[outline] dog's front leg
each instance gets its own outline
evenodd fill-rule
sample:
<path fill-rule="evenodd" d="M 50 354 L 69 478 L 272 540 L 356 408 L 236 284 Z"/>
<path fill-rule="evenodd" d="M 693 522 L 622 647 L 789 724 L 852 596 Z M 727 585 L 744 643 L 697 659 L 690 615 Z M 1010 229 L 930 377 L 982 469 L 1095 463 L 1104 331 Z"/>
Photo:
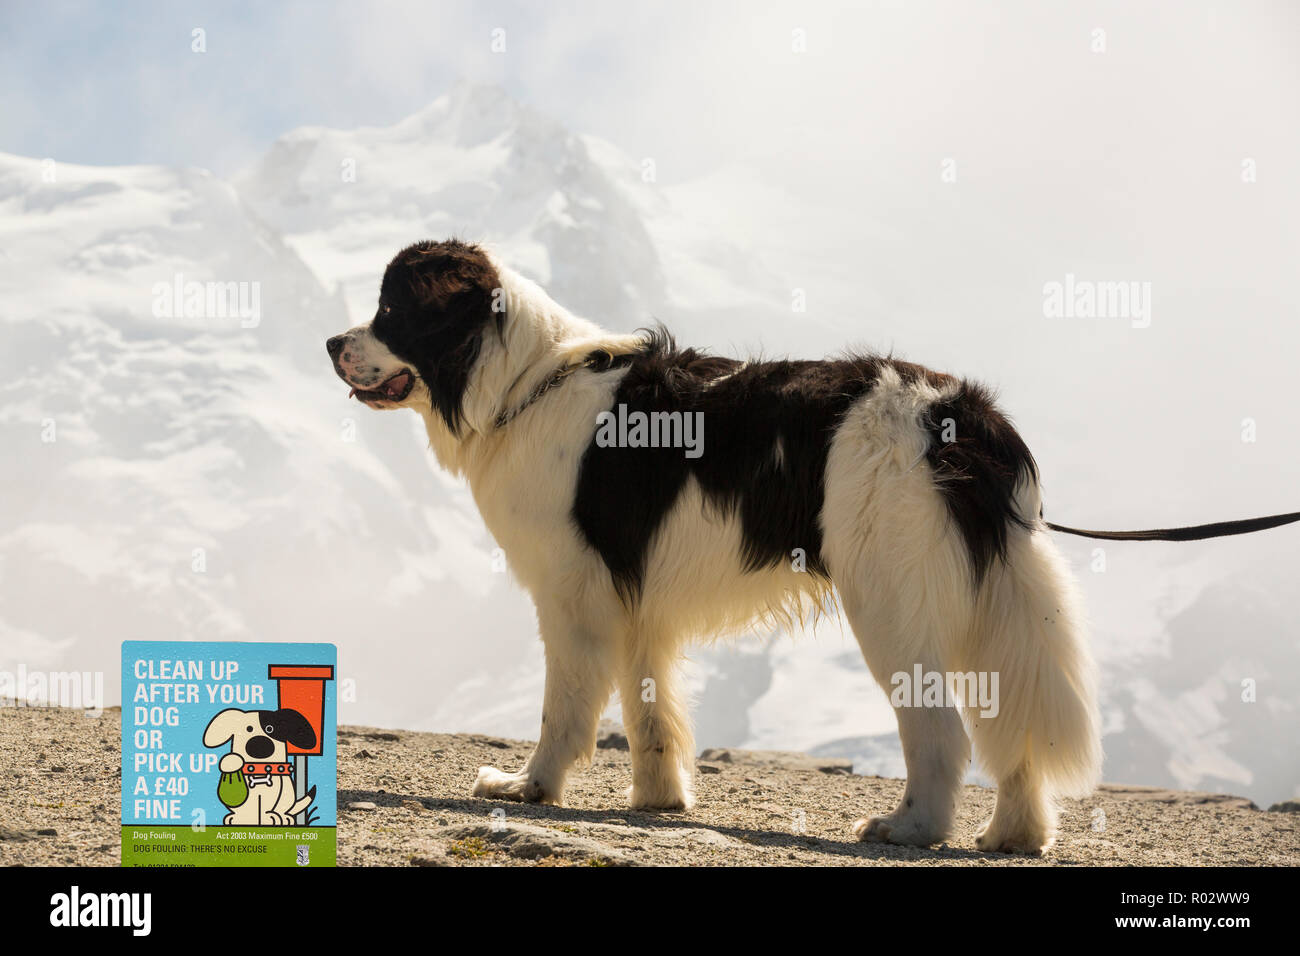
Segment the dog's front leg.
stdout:
<path fill-rule="evenodd" d="M 273 785 L 276 795 L 274 800 L 270 802 L 270 806 L 265 812 L 266 821 L 269 825 L 278 826 L 288 825 L 291 821 L 284 812 L 291 802 L 293 791 L 289 778 L 276 778 Z"/>
<path fill-rule="evenodd" d="M 693 785 L 695 765 L 693 735 L 674 643 L 663 639 L 653 631 L 635 630 L 626 637 L 619 678 L 624 725 L 629 742 L 633 784 L 627 795 L 632 808 L 654 810 L 688 810 L 694 805 Z"/>
<path fill-rule="evenodd" d="M 609 639 L 597 629 L 576 627 L 571 618 L 557 618 L 548 626 L 548 619 L 539 613 L 546 652 L 546 677 L 541 728 L 537 747 L 519 772 L 507 773 L 492 767 L 481 767 L 473 789 L 473 796 L 562 804 L 566 773 L 576 763 L 589 761 L 594 751 L 597 721 L 612 691 L 613 654 Z"/>
<path fill-rule="evenodd" d="M 278 787 L 278 794 L 270 814 L 276 825 L 292 826 L 296 823 L 295 814 L 293 808 L 298 799 L 292 777 L 284 777 Z"/>

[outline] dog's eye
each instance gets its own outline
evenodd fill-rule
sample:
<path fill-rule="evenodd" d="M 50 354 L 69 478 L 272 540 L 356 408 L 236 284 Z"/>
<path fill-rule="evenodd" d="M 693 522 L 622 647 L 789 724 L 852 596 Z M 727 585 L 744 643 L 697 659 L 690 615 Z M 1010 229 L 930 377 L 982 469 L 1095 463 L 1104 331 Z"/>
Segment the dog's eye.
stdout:
<path fill-rule="evenodd" d="M 264 728 L 265 733 L 269 735 L 274 732 L 274 727 L 271 725 L 266 725 Z"/>
<path fill-rule="evenodd" d="M 247 728 L 246 726 L 246 732 L 251 733 L 252 733 L 254 728 L 252 726 L 248 726 Z"/>

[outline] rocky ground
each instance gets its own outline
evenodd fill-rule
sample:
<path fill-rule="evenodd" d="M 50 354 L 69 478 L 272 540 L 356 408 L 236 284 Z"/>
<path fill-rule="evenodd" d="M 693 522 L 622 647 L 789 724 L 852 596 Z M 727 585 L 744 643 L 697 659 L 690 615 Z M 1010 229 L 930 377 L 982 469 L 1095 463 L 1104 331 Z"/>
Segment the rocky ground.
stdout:
<path fill-rule="evenodd" d="M 864 865 L 1068 866 L 1083 865 L 1300 865 L 1300 804 L 1288 803 L 1266 812 L 1242 797 L 1106 785 L 1089 799 L 1064 804 L 1058 841 L 1041 859 L 978 853 L 972 834 L 993 811 L 994 791 L 967 786 L 954 837 L 941 847 L 922 849 L 856 843 L 848 830 L 853 819 L 892 810 L 904 787 L 901 780 L 851 775 L 843 761 L 769 752 L 705 750 L 698 761 L 697 807 L 688 813 L 660 814 L 629 811 L 622 800 L 630 779 L 629 759 L 621 735 L 607 730 L 591 767 L 572 776 L 563 809 L 469 798 L 478 766 L 488 764 L 515 770 L 529 752 L 530 743 L 468 734 L 452 735 L 342 727 L 339 732 L 339 863 L 343 865 Z M 95 720 L 74 711 L 0 707 L 0 761 L 7 783 L 0 791 L 0 865 L 117 864 L 119 856 L 120 713 L 114 708 Z"/>

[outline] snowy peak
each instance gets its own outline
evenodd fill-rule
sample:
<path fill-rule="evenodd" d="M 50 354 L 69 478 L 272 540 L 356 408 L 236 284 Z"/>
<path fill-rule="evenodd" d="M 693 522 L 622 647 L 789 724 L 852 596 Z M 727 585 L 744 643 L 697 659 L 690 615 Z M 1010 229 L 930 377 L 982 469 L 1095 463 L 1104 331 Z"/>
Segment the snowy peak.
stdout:
<path fill-rule="evenodd" d="M 393 141 L 421 142 L 438 141 L 463 149 L 472 149 L 495 140 L 505 131 L 527 128 L 534 131 L 540 138 L 561 139 L 567 135 L 560 124 L 513 99 L 499 86 L 461 82 L 449 92 L 390 128 Z"/>
<path fill-rule="evenodd" d="M 296 129 L 275 143 L 264 158 L 236 178 L 240 191 L 260 215 L 282 232 L 327 285 L 342 287 L 355 322 L 370 317 L 384 265 L 398 249 L 418 239 L 457 236 L 491 243 L 517 268 L 544 284 L 560 302 L 618 328 L 642 325 L 661 310 L 667 292 L 658 253 L 625 180 L 632 161 L 605 150 L 595 159 L 585 140 L 495 87 L 464 84 L 393 126 L 345 131 L 315 127 Z"/>
<path fill-rule="evenodd" d="M 129 332 L 176 341 L 199 334 L 240 340 L 248 347 L 285 349 L 296 365 L 300 355 L 289 346 L 300 336 L 341 320 L 339 304 L 326 293 L 295 253 L 247 207 L 234 188 L 204 170 L 155 167 L 84 167 L 0 154 L 0 298 L 5 319 L 88 329 L 107 315 L 114 334 Z"/>

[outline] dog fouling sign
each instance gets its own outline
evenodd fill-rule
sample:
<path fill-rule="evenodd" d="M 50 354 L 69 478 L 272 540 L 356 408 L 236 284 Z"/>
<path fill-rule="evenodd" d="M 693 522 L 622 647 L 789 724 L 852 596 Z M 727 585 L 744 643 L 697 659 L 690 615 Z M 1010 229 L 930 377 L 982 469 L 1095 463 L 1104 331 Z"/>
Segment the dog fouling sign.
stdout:
<path fill-rule="evenodd" d="M 329 644 L 217 642 L 131 642 L 122 645 L 122 864 L 134 866 L 333 866 L 336 853 L 336 649 Z"/>

